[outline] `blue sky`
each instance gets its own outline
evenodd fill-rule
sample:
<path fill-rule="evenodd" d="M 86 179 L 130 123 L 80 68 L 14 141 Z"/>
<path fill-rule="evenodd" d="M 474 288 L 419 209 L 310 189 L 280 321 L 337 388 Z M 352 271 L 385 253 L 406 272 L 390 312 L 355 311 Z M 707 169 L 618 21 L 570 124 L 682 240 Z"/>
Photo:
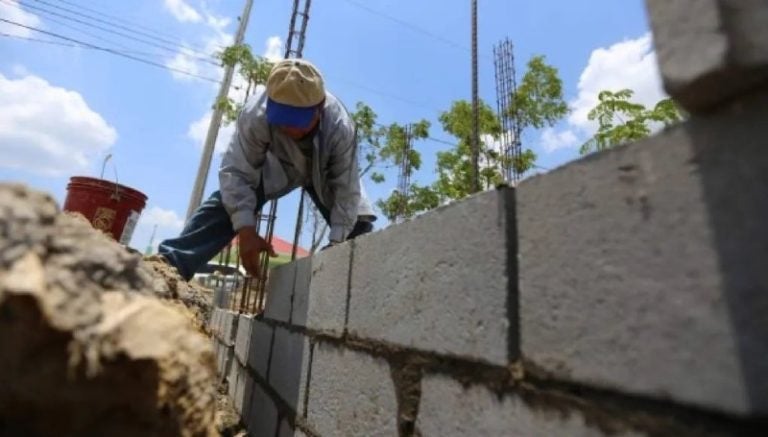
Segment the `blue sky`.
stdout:
<path fill-rule="evenodd" d="M 87 48 L 42 43 L 28 38 L 74 44 L 42 33 L 0 22 L 0 84 L 0 181 L 21 182 L 53 194 L 62 203 L 69 175 L 99 175 L 102 159 L 112 152 L 120 181 L 147 193 L 149 200 L 131 244 L 144 250 L 153 226 L 158 224 L 158 240 L 179 233 L 199 161 L 208 112 L 217 90 L 217 84 Z M 441 130 L 436 117 L 455 100 L 470 98 L 470 0 L 315 0 L 312 4 L 304 55 L 322 69 L 328 86 L 351 110 L 359 100 L 367 103 L 378 113 L 380 123 L 416 121 L 423 118 L 432 122 L 431 137 L 452 143 L 455 139 Z M 526 133 L 522 143 L 539 154 L 538 165 L 547 170 L 578 157 L 578 147 L 595 129 L 585 118 L 601 89 L 633 88 L 639 101 L 650 105 L 663 97 L 642 0 L 592 0 L 584 2 L 561 0 L 479 0 L 480 97 L 496 107 L 491 45 L 508 36 L 515 43 L 516 67 L 520 76 L 530 55 L 543 54 L 560 72 L 572 113 L 554 128 Z M 127 3 L 90 0 L 0 0 L 0 18 L 104 47 L 113 48 L 148 61 L 214 79 L 221 78 L 221 68 L 201 61 L 196 53 L 210 53 L 231 42 L 243 0 L 133 0 Z M 255 0 L 246 39 L 256 53 L 279 57 L 287 34 L 291 0 Z M 450 146 L 428 139 L 416 144 L 425 162 L 414 179 L 425 184 L 433 180 L 434 154 Z M 277 235 L 292 239 L 297 202 L 295 193 L 279 203 Z M 385 184 L 364 183 L 373 200 L 388 195 L 396 182 L 396 174 L 389 174 Z M 206 193 L 218 189 L 216 157 Z M 232 127 L 222 129 L 218 147 L 225 146 Z M 101 24 L 70 11 L 101 18 Z M 106 29 L 89 28 L 81 22 L 96 24 Z M 115 174 L 109 165 L 105 177 Z M 117 21 L 98 12 L 126 20 Z"/>

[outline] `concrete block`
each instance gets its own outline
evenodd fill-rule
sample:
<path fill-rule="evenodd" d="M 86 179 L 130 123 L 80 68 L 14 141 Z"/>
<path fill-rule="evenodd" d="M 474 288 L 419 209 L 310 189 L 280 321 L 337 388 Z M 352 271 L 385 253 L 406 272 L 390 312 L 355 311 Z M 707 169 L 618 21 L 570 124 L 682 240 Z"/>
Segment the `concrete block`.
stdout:
<path fill-rule="evenodd" d="M 273 332 L 273 328 L 262 321 L 254 318 L 251 323 L 251 337 L 249 343 L 249 350 L 247 362 L 249 367 L 255 371 L 259 375 L 263 378 L 267 378 L 267 371 L 270 359 Z"/>
<path fill-rule="evenodd" d="M 238 384 L 235 395 L 234 404 L 235 409 L 241 417 L 249 411 L 250 402 L 253 390 L 254 382 L 247 372 L 243 369 L 242 378 L 238 380 Z"/>
<path fill-rule="evenodd" d="M 310 345 L 308 338 L 298 333 L 293 333 L 285 329 L 277 327 L 275 331 L 275 337 L 269 375 L 269 383 L 294 411 L 298 411 L 300 394 L 306 388 L 306 380 L 309 367 Z"/>
<path fill-rule="evenodd" d="M 220 309 L 214 307 L 212 311 L 211 310 L 211 315 L 209 320 L 208 323 L 208 327 L 212 334 L 216 336 L 216 331 L 218 319 L 219 317 Z"/>
<path fill-rule="evenodd" d="M 312 429 L 322 436 L 341 435 L 367 436 L 372 435 L 397 435 L 397 404 L 394 387 L 386 361 L 353 351 L 339 348 L 323 343 L 317 343 L 314 348 L 310 386 L 307 420 Z"/>
<path fill-rule="evenodd" d="M 248 356 L 250 341 L 252 333 L 252 324 L 253 316 L 242 314 L 239 317 L 235 342 L 235 355 L 243 366 L 248 363 Z"/>
<path fill-rule="evenodd" d="M 588 423 L 578 411 L 543 411 L 527 404 L 519 397 L 508 395 L 500 399 L 498 395 L 480 386 L 473 385 L 466 388 L 454 380 L 441 376 L 426 376 L 422 381 L 422 391 L 416 426 L 424 436 L 570 436 L 574 437 L 589 436 L 635 436 L 646 435 L 629 431 L 609 433 L 602 432 L 594 423 Z"/>
<path fill-rule="evenodd" d="M 517 300 L 514 272 L 515 250 L 508 249 L 508 233 L 514 231 L 514 198 L 511 188 L 487 192 L 427 213 L 413 220 L 355 240 L 348 328 L 349 332 L 357 336 L 504 365 L 517 354 L 516 333 L 510 334 L 510 316 L 513 320 L 517 313 L 511 309 Z"/>
<path fill-rule="evenodd" d="M 229 371 L 227 377 L 227 392 L 228 396 L 233 403 L 236 396 L 236 392 L 238 384 L 238 380 L 243 372 L 240 366 L 235 362 L 230 366 Z"/>
<path fill-rule="evenodd" d="M 222 313 L 222 317 L 220 333 L 219 339 L 228 346 L 234 346 L 237 332 L 237 322 L 240 315 L 236 312 L 225 310 Z"/>
<path fill-rule="evenodd" d="M 299 258 L 294 263 L 296 266 L 292 308 L 291 324 L 299 326 L 306 326 L 307 314 L 308 316 L 309 292 L 310 282 L 312 274 L 312 257 Z"/>
<path fill-rule="evenodd" d="M 270 437 L 274 436 L 277 430 L 278 422 L 278 413 L 277 408 L 272 400 L 259 384 L 254 384 L 250 407 L 250 411 L 247 416 L 246 426 L 249 435 L 256 437 L 262 437 L 260 436 Z"/>
<path fill-rule="evenodd" d="M 556 377 L 737 413 L 768 413 L 768 271 L 765 267 L 768 251 L 768 150 L 764 144 L 768 133 L 768 92 L 748 102 L 740 103 L 709 116 L 694 116 L 690 121 L 650 139 L 586 158 L 544 175 L 527 179 L 518 188 L 518 227 L 520 239 L 520 307 L 523 356 Z"/>
<path fill-rule="evenodd" d="M 768 16 L 768 1 L 759 0 L 646 0 L 652 27 L 656 52 L 664 85 L 668 93 L 691 112 L 706 110 L 747 91 L 762 81 L 768 80 Z"/>
<path fill-rule="evenodd" d="M 236 362 L 232 364 L 232 370 L 229 382 L 229 394 L 234 406 L 234 408 L 241 417 L 247 411 L 251 397 L 254 382 L 246 370 L 244 366 Z M 231 377 L 233 373 L 235 377 Z"/>
<path fill-rule="evenodd" d="M 352 242 L 347 242 L 317 253 L 311 260 L 302 260 L 300 265 L 301 280 L 294 299 L 293 324 L 322 332 L 334 336 L 340 337 L 343 333 L 345 321 L 348 291 L 350 260 L 352 249 Z M 307 282 L 306 274 L 311 269 L 311 278 Z"/>
<path fill-rule="evenodd" d="M 217 356 L 217 372 L 219 376 L 225 376 L 229 374 L 230 370 L 230 366 L 233 360 L 234 351 L 233 348 L 222 343 L 219 343 L 219 352 Z"/>
<path fill-rule="evenodd" d="M 296 268 L 294 263 L 290 263 L 270 269 L 270 271 L 266 286 L 266 303 L 264 316 L 267 318 L 284 322 L 288 322 L 291 315 L 291 303 L 295 278 L 295 272 Z"/>

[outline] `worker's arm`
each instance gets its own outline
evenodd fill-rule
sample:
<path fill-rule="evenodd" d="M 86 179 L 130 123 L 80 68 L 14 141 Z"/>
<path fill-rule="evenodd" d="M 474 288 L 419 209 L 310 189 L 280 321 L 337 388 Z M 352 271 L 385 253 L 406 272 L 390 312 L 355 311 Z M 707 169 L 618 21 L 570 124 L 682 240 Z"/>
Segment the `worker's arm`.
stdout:
<path fill-rule="evenodd" d="M 327 183 L 334 196 L 334 203 L 331 207 L 330 216 L 330 231 L 329 240 L 333 243 L 344 241 L 353 228 L 357 218 L 357 214 L 360 197 L 360 182 L 358 172 L 356 131 L 353 122 L 345 115 L 339 115 L 326 141 L 333 151 L 329 159 L 328 168 Z"/>
<path fill-rule="evenodd" d="M 261 184 L 261 173 L 270 139 L 268 127 L 264 116 L 258 116 L 264 109 L 264 98 L 255 98 L 247 102 L 236 123 L 236 130 L 228 147 L 224 154 L 219 172 L 220 188 L 224 205 L 231 218 L 234 230 L 238 233 L 240 258 L 246 270 L 253 276 L 259 276 L 259 256 L 262 251 L 267 251 L 271 257 L 277 256 L 271 245 L 257 234 L 255 224 L 255 214 L 258 201 L 254 190 Z"/>
<path fill-rule="evenodd" d="M 264 109 L 264 103 L 265 93 L 259 98 L 253 98 L 248 101 L 238 117 L 234 134 L 223 156 L 219 172 L 220 189 L 224 205 L 233 223 L 233 229 L 237 231 L 244 227 L 255 227 L 255 212 L 257 205 L 257 198 L 254 190 L 261 184 L 261 173 L 270 139 L 268 126 L 265 117 L 259 115 Z"/>

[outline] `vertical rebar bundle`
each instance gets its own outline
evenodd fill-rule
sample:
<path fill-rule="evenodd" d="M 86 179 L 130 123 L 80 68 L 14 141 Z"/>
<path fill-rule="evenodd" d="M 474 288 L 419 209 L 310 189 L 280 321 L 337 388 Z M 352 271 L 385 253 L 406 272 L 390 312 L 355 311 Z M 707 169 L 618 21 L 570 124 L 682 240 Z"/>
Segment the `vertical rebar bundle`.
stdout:
<path fill-rule="evenodd" d="M 480 191 L 479 173 L 479 146 L 479 108 L 478 85 L 477 36 L 477 0 L 472 0 L 471 46 L 472 48 L 472 132 L 471 145 L 472 185 L 472 192 L 476 192 Z"/>
<path fill-rule="evenodd" d="M 520 129 L 515 105 L 513 100 L 517 90 L 516 77 L 514 62 L 513 45 L 508 38 L 494 46 L 494 60 L 497 102 L 497 111 L 501 128 L 500 142 L 502 159 L 500 160 L 502 174 L 506 182 L 515 185 L 519 182 L 521 175 L 518 170 L 519 166 L 515 164 L 520 160 L 521 154 Z"/>
<path fill-rule="evenodd" d="M 303 54 L 311 0 L 294 0 L 284 55 L 285 58 L 301 58 Z M 246 280 L 243 285 L 241 304 L 241 311 L 249 311 L 255 313 L 263 311 L 266 299 L 266 284 L 269 268 L 269 256 L 265 251 L 260 262 L 260 275 L 254 281 Z M 257 231 L 260 235 L 262 222 L 266 228 L 264 235 L 267 241 L 272 245 L 278 200 L 276 199 L 270 202 L 269 212 L 265 214 L 259 214 L 257 220 Z M 301 227 L 305 197 L 303 188 L 300 197 L 292 258 L 295 258 L 296 249 L 301 231 Z"/>

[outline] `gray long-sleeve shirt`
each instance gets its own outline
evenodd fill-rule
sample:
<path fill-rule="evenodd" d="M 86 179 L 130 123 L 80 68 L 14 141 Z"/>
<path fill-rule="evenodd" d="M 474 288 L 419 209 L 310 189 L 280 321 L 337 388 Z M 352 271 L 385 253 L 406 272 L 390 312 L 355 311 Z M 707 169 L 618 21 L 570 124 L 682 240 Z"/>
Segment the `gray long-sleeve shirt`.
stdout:
<path fill-rule="evenodd" d="M 234 230 L 255 225 L 255 211 L 257 204 L 255 189 L 263 182 L 264 193 L 268 199 L 276 199 L 304 183 L 301 171 L 295 171 L 307 162 L 295 141 L 267 123 L 266 114 L 266 92 L 262 90 L 249 98 L 237 120 L 235 133 L 224 155 L 219 172 L 220 188 L 224 205 L 230 215 Z M 326 98 L 317 131 L 313 139 L 313 153 L 311 163 L 311 182 L 321 201 L 330 211 L 330 241 L 343 241 L 351 231 L 356 221 L 360 204 L 360 181 L 358 175 L 356 129 L 353 120 L 339 100 L 331 94 L 326 92 Z"/>

